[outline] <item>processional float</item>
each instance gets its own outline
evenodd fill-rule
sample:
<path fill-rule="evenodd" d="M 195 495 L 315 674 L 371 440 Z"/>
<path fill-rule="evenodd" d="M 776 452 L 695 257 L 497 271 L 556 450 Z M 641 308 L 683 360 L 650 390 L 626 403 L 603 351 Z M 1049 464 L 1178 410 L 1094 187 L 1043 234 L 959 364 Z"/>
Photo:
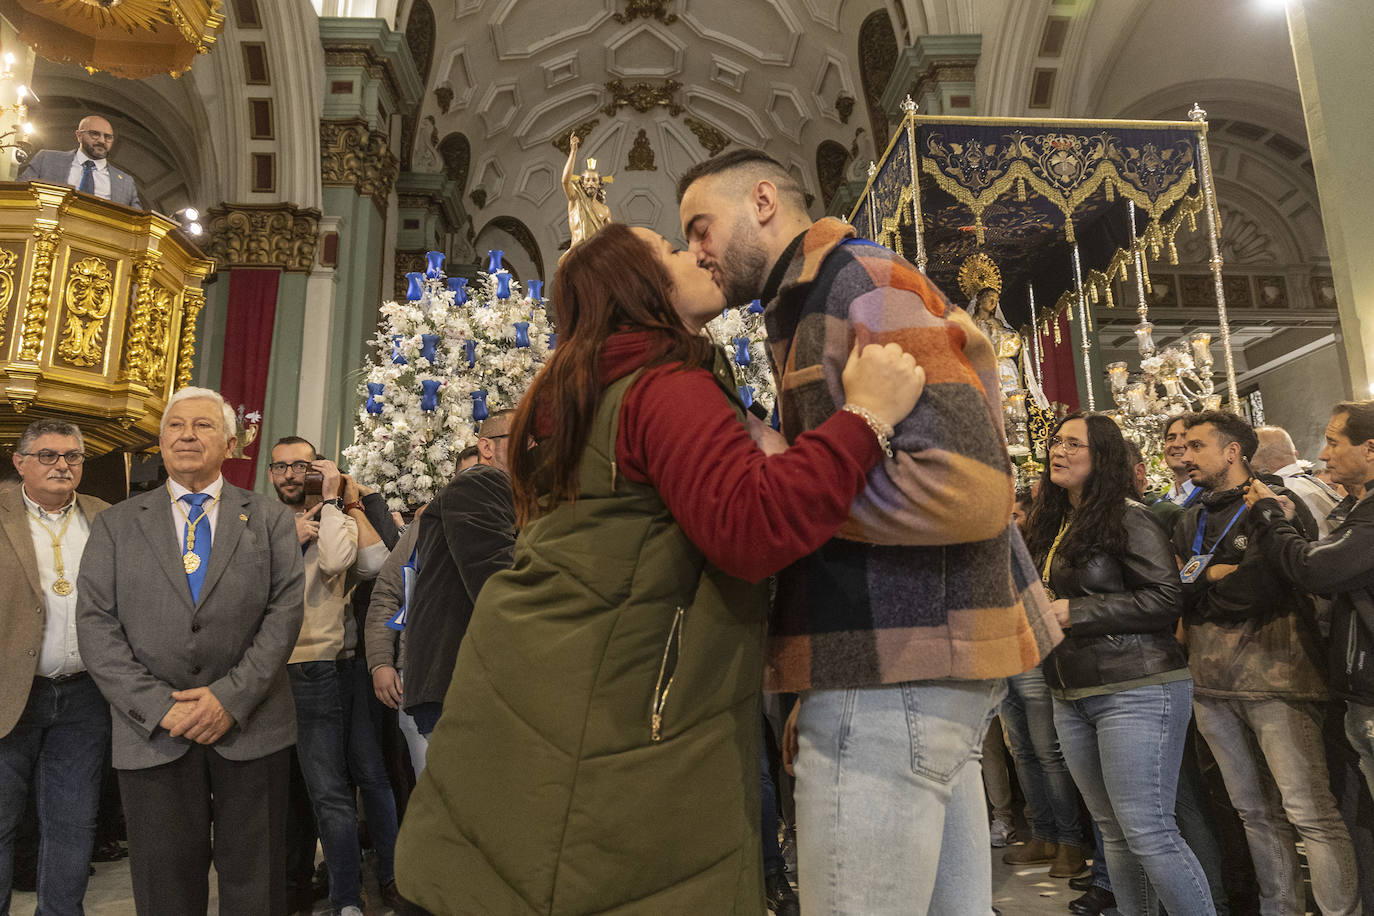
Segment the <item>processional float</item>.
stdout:
<path fill-rule="evenodd" d="M 1199 213 L 1205 214 L 1226 385 L 1232 411 L 1239 407 L 1222 276 L 1219 215 L 1208 149 L 1206 113 L 1195 105 L 1187 121 L 1112 121 L 922 116 L 908 97 L 902 123 L 880 161 L 870 165 L 868 183 L 849 217 L 857 232 L 910 258 L 945 291 L 962 290 L 977 324 L 990 336 L 998 353 L 1009 448 L 1014 456 L 1041 457 L 1057 400 L 1079 401 L 1070 337 L 1077 325 L 1085 406 L 1096 410 L 1095 377 L 1105 371 L 1119 424 L 1148 454 L 1158 454 L 1161 420 L 1172 414 L 1221 405 L 1212 377 L 1211 335 L 1205 330 L 1158 348 L 1148 313 L 1149 261 L 1166 255 L 1177 264 L 1176 234 L 1185 226 L 1195 232 Z M 1131 275 L 1138 316 L 1135 332 L 1140 358 L 1136 373 L 1120 361 L 1094 371 L 1090 301 L 1113 307 L 1113 281 L 1130 289 Z"/>

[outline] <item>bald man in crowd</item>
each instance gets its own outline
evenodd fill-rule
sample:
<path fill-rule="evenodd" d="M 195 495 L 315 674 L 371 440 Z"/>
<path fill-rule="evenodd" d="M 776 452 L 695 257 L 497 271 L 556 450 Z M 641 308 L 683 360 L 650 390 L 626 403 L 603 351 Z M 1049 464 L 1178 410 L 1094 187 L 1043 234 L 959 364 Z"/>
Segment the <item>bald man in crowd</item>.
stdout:
<path fill-rule="evenodd" d="M 115 140 L 114 128 L 106 118 L 96 115 L 89 115 L 81 120 L 75 132 L 78 147 L 74 150 L 40 150 L 26 163 L 17 179 L 21 181 L 39 181 L 54 184 L 64 184 L 112 202 L 136 209 L 143 209 L 134 180 L 131 175 L 111 165 L 107 158 Z"/>
<path fill-rule="evenodd" d="M 1251 463 L 1256 474 L 1276 476 L 1282 479 L 1282 485 L 1303 500 L 1317 522 L 1319 538 L 1328 536 L 1335 526 L 1327 516 L 1340 500 L 1337 494 L 1327 485 L 1313 476 L 1301 463 L 1292 437 L 1285 429 L 1275 426 L 1260 426 L 1255 429 L 1259 443 Z"/>

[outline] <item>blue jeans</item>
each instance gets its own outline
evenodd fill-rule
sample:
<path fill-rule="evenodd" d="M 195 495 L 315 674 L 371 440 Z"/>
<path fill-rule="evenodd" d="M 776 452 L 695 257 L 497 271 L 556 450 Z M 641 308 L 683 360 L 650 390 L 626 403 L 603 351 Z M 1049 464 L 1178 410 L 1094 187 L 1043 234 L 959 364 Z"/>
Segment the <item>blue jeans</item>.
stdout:
<path fill-rule="evenodd" d="M 340 676 L 347 682 L 349 689 L 344 692 L 344 717 L 348 730 L 348 771 L 361 796 L 373 849 L 378 857 L 378 884 L 384 887 L 394 880 L 394 857 L 398 826 L 396 805 L 369 709 L 369 698 L 374 696 L 371 678 L 364 659 L 356 657 L 338 662 Z"/>
<path fill-rule="evenodd" d="M 0 916 L 10 912 L 14 842 L 31 784 L 36 794 L 40 831 L 38 870 L 38 913 L 65 916 L 82 913 L 82 901 L 86 891 L 104 759 L 110 741 L 111 721 L 108 705 L 89 675 L 61 683 L 35 677 L 24 709 L 14 729 L 0 740 Z"/>
<path fill-rule="evenodd" d="M 1254 864 L 1263 916 L 1299 916 L 1306 910 L 1301 870 L 1295 846 L 1295 831 L 1303 839 L 1314 898 L 1324 916 L 1350 916 L 1360 912 L 1357 865 L 1349 832 L 1341 818 L 1331 791 L 1322 732 L 1323 704 L 1279 699 L 1245 700 L 1199 696 L 1196 700 L 1197 726 L 1216 758 L 1232 802 L 1243 823 Z"/>
<path fill-rule="evenodd" d="M 1041 667 L 1037 667 L 1007 679 L 1008 693 L 1000 708 L 1003 726 L 1016 761 L 1019 781 L 1027 802 L 1033 837 L 1050 842 L 1079 846 L 1083 845 L 1083 827 L 1080 822 L 1078 792 L 1063 756 L 1055 726 L 1053 701 Z"/>
<path fill-rule="evenodd" d="M 1345 722 L 1347 737 L 1359 757 L 1361 770 L 1368 784 L 1371 796 L 1374 796 L 1374 706 L 1360 704 L 1352 700 L 1348 701 Z"/>
<path fill-rule="evenodd" d="M 761 773 L 761 822 L 763 867 L 765 876 L 786 872 L 786 865 L 778 840 L 778 817 L 777 794 L 771 772 L 766 732 L 768 727 L 767 720 L 763 719 L 764 737 L 760 745 Z"/>
<path fill-rule="evenodd" d="M 1191 712 L 1192 681 L 1184 680 L 1069 701 L 1055 699 L 1055 721 L 1066 761 L 1100 832 L 1118 910 L 1124 916 L 1154 916 L 1161 901 L 1171 916 L 1215 916 L 1207 880 L 1197 859 L 1180 834 L 1174 817 L 1178 776 Z"/>
<path fill-rule="evenodd" d="M 297 714 L 297 755 L 315 816 L 324 857 L 330 873 L 330 900 L 336 912 L 347 906 L 362 907 L 361 884 L 361 858 L 353 793 L 349 783 L 347 764 L 347 744 L 344 696 L 349 686 L 334 661 L 291 663 L 287 668 Z"/>
<path fill-rule="evenodd" d="M 798 718 L 799 751 L 795 765 L 799 880 L 802 913 L 832 916 L 906 916 L 927 912 L 950 916 L 986 916 L 991 910 L 991 856 L 980 764 L 983 734 L 1006 690 L 1001 679 L 982 681 L 922 681 L 876 687 L 808 691 L 803 695 Z"/>

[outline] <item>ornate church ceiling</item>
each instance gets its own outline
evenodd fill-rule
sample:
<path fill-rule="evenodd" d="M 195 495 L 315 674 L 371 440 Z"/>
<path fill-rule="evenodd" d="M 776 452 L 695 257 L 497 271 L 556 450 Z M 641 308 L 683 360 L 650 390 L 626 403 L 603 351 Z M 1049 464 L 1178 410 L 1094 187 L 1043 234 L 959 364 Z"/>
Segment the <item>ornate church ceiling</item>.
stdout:
<path fill-rule="evenodd" d="M 498 215 L 517 218 L 531 229 L 550 268 L 567 237 L 566 204 L 559 185 L 571 131 L 583 136 L 580 159 L 595 158 L 601 173 L 615 178 L 606 195 L 615 217 L 677 238 L 676 179 L 694 163 L 732 146 L 759 146 L 784 163 L 814 198 L 813 213 L 822 211 L 816 153 L 823 142 L 850 150 L 861 127 L 858 150 L 862 168 L 872 156 L 861 99 L 858 36 L 861 20 L 882 6 L 881 0 L 502 0 L 433 0 L 436 37 L 434 57 L 412 160 L 415 170 L 439 171 L 444 165 L 440 146 L 455 147 L 454 134 L 464 134 L 472 151 L 465 192 L 477 230 Z"/>

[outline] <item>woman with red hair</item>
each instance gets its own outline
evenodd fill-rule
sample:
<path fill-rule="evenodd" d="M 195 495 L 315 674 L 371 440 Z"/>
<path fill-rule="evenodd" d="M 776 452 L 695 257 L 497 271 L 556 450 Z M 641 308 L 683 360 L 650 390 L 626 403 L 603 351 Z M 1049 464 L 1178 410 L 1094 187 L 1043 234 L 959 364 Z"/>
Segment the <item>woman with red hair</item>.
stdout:
<path fill-rule="evenodd" d="M 436 913 L 763 913 L 764 887 L 760 860 L 758 751 L 767 576 L 815 550 L 838 531 L 893 430 L 919 399 L 925 374 L 898 346 L 856 348 L 832 389 L 843 409 L 782 451 L 767 455 L 751 437 L 729 366 L 701 330 L 726 304 L 711 274 L 651 231 L 611 224 L 569 252 L 555 276 L 558 346 L 523 400 L 512 425 L 510 463 L 520 531 L 512 568 L 487 580 L 466 633 L 421 780 L 409 806 L 398 849 L 398 880 L 407 897 Z"/>

